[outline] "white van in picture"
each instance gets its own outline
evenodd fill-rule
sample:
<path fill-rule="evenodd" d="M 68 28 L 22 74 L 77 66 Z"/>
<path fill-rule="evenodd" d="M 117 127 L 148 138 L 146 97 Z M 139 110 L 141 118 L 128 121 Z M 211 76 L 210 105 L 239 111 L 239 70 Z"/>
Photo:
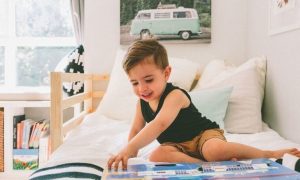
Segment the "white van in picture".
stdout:
<path fill-rule="evenodd" d="M 151 35 L 178 35 L 184 40 L 190 39 L 191 36 L 200 34 L 200 23 L 198 15 L 196 10 L 191 8 L 187 8 L 179 7 L 180 8 L 168 9 L 156 9 L 140 10 L 137 14 L 132 22 L 130 32 L 131 35 L 140 35 L 141 39 L 148 37 Z"/>

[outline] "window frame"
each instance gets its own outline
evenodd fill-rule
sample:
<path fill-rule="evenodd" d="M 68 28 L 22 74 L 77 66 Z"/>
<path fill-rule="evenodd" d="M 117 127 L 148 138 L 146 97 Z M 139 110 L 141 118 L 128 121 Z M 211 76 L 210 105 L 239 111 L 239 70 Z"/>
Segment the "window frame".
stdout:
<path fill-rule="evenodd" d="M 0 84 L 0 87 L 17 87 L 17 74 L 16 69 L 17 64 L 16 60 L 17 60 L 16 56 L 18 47 L 65 47 L 76 46 L 75 32 L 73 37 L 18 37 L 16 34 L 16 25 L 15 6 L 16 0 L 7 0 L 7 16 L 6 20 L 7 25 L 6 34 L 3 36 L 0 35 L 0 46 L 4 46 L 4 84 Z M 37 87 L 32 87 L 28 86 L 31 88 L 35 88 Z"/>

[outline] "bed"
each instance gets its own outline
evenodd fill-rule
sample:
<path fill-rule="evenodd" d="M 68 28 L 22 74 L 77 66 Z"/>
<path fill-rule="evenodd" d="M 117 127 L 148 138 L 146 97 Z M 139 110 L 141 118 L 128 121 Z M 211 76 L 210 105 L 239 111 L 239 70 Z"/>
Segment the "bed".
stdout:
<path fill-rule="evenodd" d="M 108 158 L 112 154 L 117 153 L 126 142 L 131 120 L 133 116 L 136 98 L 131 91 L 131 87 L 121 67 L 121 62 L 124 52 L 118 52 L 114 66 L 110 76 L 106 75 L 67 74 L 55 72 L 51 73 L 51 155 L 49 161 L 38 170 L 31 175 L 30 179 L 38 179 L 42 177 L 53 179 L 59 177 L 100 179 Z M 221 127 L 225 129 L 225 135 L 228 141 L 238 142 L 263 149 L 275 150 L 281 148 L 295 147 L 300 149 L 300 145 L 283 138 L 262 121 L 261 108 L 264 95 L 264 90 L 266 66 L 266 57 L 257 57 L 251 59 L 239 66 L 227 65 L 224 60 L 213 60 L 204 67 L 192 61 L 178 58 L 169 58 L 172 69 L 172 74 L 170 81 L 189 91 L 193 87 L 190 93 L 194 104 L 203 111 L 207 117 L 219 123 Z M 61 88 L 64 82 L 70 82 L 76 80 L 85 80 L 85 93 L 63 99 Z M 79 102 L 84 102 L 84 110 L 71 120 L 64 124 L 62 120 L 63 109 L 72 106 Z M 146 161 L 151 150 L 159 145 L 156 141 L 140 150 L 138 156 Z M 93 91 L 96 81 L 109 81 L 106 91 Z M 98 107 L 93 110 L 92 105 L 96 98 L 102 99 Z M 202 67 L 202 73 L 198 72 Z"/>

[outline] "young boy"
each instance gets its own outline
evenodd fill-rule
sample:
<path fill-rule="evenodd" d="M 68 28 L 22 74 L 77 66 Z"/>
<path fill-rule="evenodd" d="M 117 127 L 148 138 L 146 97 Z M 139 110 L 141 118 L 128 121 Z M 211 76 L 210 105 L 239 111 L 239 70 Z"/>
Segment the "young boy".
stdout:
<path fill-rule="evenodd" d="M 117 170 L 121 162 L 123 170 L 127 168 L 127 162 L 129 158 L 136 157 L 139 150 L 156 139 L 161 145 L 156 149 L 152 153 L 149 157 L 150 161 L 161 162 L 187 162 L 196 163 L 202 160 L 211 161 L 217 161 L 237 159 L 260 158 L 278 158 L 282 157 L 284 153 L 290 153 L 300 157 L 300 152 L 296 148 L 273 151 L 267 151 L 237 143 L 227 142 L 223 134 L 223 130 L 219 129 L 219 125 L 203 116 L 195 107 L 191 101 L 190 97 L 186 91 L 167 82 L 170 76 L 171 68 L 168 63 L 167 53 L 164 47 L 156 41 L 150 39 L 137 41 L 130 46 L 123 62 L 123 67 L 129 78 L 135 94 L 139 97 L 136 107 L 136 114 L 128 138 L 128 143 L 118 154 L 111 157 L 108 161 L 108 168 Z"/>

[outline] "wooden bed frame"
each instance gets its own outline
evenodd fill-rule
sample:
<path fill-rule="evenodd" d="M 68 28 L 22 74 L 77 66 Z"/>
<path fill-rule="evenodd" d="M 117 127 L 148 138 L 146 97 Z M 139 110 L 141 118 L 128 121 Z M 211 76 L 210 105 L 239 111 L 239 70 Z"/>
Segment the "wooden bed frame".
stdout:
<path fill-rule="evenodd" d="M 65 135 L 81 123 L 85 115 L 86 115 L 94 111 L 92 107 L 93 101 L 97 98 L 102 98 L 104 94 L 104 91 L 95 91 L 94 85 L 102 81 L 107 83 L 109 79 L 109 75 L 82 74 L 75 73 L 51 72 L 51 101 L 50 120 L 50 154 L 54 152 L 63 142 Z M 85 85 L 85 92 L 69 97 L 63 97 L 63 93 L 62 88 L 64 82 L 73 82 L 75 81 L 84 81 Z M 78 113 L 74 113 L 74 117 L 63 124 L 63 110 L 70 107 L 83 102 L 84 104 L 84 108 L 82 112 Z M 201 75 L 197 74 L 193 83 L 191 89 L 195 86 Z"/>
<path fill-rule="evenodd" d="M 104 94 L 104 91 L 95 91 L 94 85 L 100 81 L 108 81 L 109 77 L 108 75 L 82 74 L 76 73 L 51 72 L 50 79 L 51 77 L 51 96 L 50 119 L 50 154 L 54 152 L 63 142 L 65 136 L 69 132 L 75 127 L 81 123 L 85 115 L 93 112 L 93 101 L 97 98 L 102 98 Z M 84 86 L 85 90 L 84 93 L 77 94 L 70 97 L 64 97 L 62 89 L 64 82 L 73 82 L 76 81 L 84 81 Z M 74 117 L 63 124 L 63 110 L 76 105 L 81 105 L 78 103 L 83 103 L 84 105 L 83 111 L 76 113 L 74 111 Z"/>

